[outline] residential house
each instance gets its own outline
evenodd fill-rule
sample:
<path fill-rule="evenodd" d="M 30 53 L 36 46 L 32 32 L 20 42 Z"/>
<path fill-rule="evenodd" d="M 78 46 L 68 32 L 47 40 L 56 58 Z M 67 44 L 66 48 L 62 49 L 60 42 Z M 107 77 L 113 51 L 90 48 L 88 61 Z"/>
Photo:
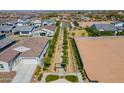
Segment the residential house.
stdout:
<path fill-rule="evenodd" d="M 57 22 L 53 19 L 44 19 L 42 22 L 42 26 L 49 25 L 55 25 L 56 23 Z"/>
<path fill-rule="evenodd" d="M 116 21 L 118 22 L 111 22 L 111 24 L 113 24 L 115 26 L 119 26 L 123 27 L 124 26 L 124 22 L 120 21 Z"/>
<path fill-rule="evenodd" d="M 56 26 L 54 25 L 50 25 L 48 26 L 44 26 L 41 28 L 37 29 L 33 32 L 33 36 L 49 36 L 50 37 L 54 35 L 55 30 Z"/>
<path fill-rule="evenodd" d="M 96 30 L 99 31 L 117 31 L 116 27 L 112 24 L 93 24 L 91 27 Z"/>
<path fill-rule="evenodd" d="M 29 38 L 18 42 L 13 46 L 9 48 L 8 49 L 8 50 L 3 53 L 0 54 L 0 72 L 7 72 L 11 71 L 13 67 L 15 67 L 18 63 L 29 64 L 34 64 L 43 66 L 43 61 L 42 61 L 47 50 L 48 46 L 48 39 L 44 37 L 39 37 L 41 38 Z"/>
<path fill-rule="evenodd" d="M 16 26 L 13 30 L 13 34 L 16 35 L 16 34 L 23 35 L 30 35 L 28 36 L 32 35 L 33 30 L 34 32 L 35 27 L 34 26 L 30 26 L 24 25 L 26 26 Z"/>
<path fill-rule="evenodd" d="M 30 25 L 31 22 L 30 17 L 26 16 L 23 17 L 17 20 L 17 26 L 21 26 Z"/>
<path fill-rule="evenodd" d="M 1 33 L 5 33 L 7 36 L 12 34 L 12 31 L 15 26 L 14 26 L 2 25 L 4 26 L 0 26 L 0 31 Z"/>
<path fill-rule="evenodd" d="M 42 21 L 40 20 L 35 20 L 31 22 L 34 26 L 41 26 L 42 25 Z"/>

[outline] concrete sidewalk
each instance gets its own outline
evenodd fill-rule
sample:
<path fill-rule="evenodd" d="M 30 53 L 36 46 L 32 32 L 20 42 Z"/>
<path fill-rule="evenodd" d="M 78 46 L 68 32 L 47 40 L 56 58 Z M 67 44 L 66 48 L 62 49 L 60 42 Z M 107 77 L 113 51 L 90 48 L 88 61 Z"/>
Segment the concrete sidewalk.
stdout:
<path fill-rule="evenodd" d="M 37 64 L 27 64 L 19 63 L 14 69 L 17 73 L 13 80 L 12 79 L 12 83 L 26 83 L 30 82 L 30 81 L 32 78 L 34 72 L 37 66 Z"/>

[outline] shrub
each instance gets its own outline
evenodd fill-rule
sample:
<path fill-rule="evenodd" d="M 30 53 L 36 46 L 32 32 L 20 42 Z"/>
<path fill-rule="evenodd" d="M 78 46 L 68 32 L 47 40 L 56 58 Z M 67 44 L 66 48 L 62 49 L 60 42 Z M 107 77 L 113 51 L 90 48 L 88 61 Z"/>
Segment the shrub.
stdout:
<path fill-rule="evenodd" d="M 40 81 L 43 75 L 41 72 L 38 77 L 39 82 Z"/>
<path fill-rule="evenodd" d="M 38 75 L 41 71 L 41 67 L 39 66 L 37 66 L 36 71 L 35 69 L 34 75 Z"/>
<path fill-rule="evenodd" d="M 120 36 L 124 36 L 124 31 L 120 32 L 117 32 L 117 35 Z"/>
<path fill-rule="evenodd" d="M 100 34 L 102 36 L 114 36 L 115 34 L 115 32 L 113 31 L 101 31 Z"/>
<path fill-rule="evenodd" d="M 49 82 L 54 81 L 60 78 L 59 77 L 58 75 L 48 75 L 45 80 L 47 81 L 45 82 Z"/>
<path fill-rule="evenodd" d="M 73 39 L 71 39 L 72 46 L 75 58 L 78 65 L 78 69 L 81 70 L 83 70 L 83 66 L 82 61 L 78 52 L 78 50 L 76 46 L 75 40 Z"/>
<path fill-rule="evenodd" d="M 75 35 L 74 31 L 72 34 L 73 38 Z"/>
<path fill-rule="evenodd" d="M 82 33 L 81 36 L 85 36 L 85 33 Z"/>
<path fill-rule="evenodd" d="M 64 77 L 66 78 L 65 79 L 71 82 L 78 82 L 78 77 L 74 75 L 68 75 Z"/>
<path fill-rule="evenodd" d="M 76 21 L 75 21 L 72 23 L 76 26 L 79 26 L 79 23 Z"/>
<path fill-rule="evenodd" d="M 51 66 L 50 59 L 49 57 L 45 57 L 44 59 L 44 63 L 48 68 L 49 66 L 50 64 Z"/>

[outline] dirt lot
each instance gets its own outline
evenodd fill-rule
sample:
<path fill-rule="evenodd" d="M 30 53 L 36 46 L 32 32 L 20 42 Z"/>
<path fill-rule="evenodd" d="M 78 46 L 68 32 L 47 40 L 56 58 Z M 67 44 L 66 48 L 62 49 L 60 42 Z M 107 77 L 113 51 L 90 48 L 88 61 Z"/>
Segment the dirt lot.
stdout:
<path fill-rule="evenodd" d="M 88 36 L 88 32 L 87 34 L 86 30 L 82 29 L 84 30 L 79 30 L 75 29 L 77 30 L 72 30 L 69 32 L 72 36 L 72 33 L 75 33 L 75 35 L 73 36 L 77 37 L 81 37 L 83 32 L 84 34 L 84 36 Z"/>
<path fill-rule="evenodd" d="M 79 22 L 80 26 L 82 26 L 84 29 L 86 26 L 90 26 L 94 24 L 109 24 L 113 21 L 95 21 L 91 22 Z"/>
<path fill-rule="evenodd" d="M 79 52 L 83 61 L 84 66 L 87 74 L 91 80 L 98 80 L 100 82 L 124 82 L 124 50 L 124 37 L 100 37 L 96 38 L 76 38 L 77 48 L 78 46 Z"/>

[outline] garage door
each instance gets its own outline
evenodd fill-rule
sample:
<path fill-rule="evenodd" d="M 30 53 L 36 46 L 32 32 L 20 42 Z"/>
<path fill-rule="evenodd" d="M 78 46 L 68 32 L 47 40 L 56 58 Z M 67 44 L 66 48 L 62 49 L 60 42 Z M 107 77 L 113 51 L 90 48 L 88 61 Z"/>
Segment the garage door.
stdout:
<path fill-rule="evenodd" d="M 38 64 L 38 61 L 35 59 L 23 59 L 21 62 L 24 64 Z"/>

